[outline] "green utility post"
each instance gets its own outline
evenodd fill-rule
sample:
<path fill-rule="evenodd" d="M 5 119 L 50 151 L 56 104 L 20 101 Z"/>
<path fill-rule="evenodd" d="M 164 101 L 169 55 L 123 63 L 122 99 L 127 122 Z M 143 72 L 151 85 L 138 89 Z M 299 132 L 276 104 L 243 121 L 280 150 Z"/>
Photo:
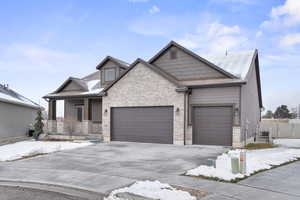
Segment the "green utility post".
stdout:
<path fill-rule="evenodd" d="M 239 164 L 239 158 L 237 157 L 231 157 L 231 163 L 232 173 L 235 174 L 239 173 L 240 169 Z"/>

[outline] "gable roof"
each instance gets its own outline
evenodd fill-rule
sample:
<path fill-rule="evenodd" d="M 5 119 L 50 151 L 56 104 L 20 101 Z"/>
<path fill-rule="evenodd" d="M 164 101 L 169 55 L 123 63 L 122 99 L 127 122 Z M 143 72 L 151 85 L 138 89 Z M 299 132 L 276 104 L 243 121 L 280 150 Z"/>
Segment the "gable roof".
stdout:
<path fill-rule="evenodd" d="M 104 58 L 96 67 L 96 69 L 100 69 L 99 70 L 107 63 L 105 62 L 111 61 L 115 63 L 120 67 L 124 69 L 127 69 L 129 66 L 129 64 L 124 61 L 121 60 L 113 57 L 112 56 L 108 56 Z"/>
<path fill-rule="evenodd" d="M 176 41 L 171 41 L 155 55 L 150 59 L 149 60 L 148 62 L 152 64 L 153 63 L 162 55 L 170 48 L 173 46 L 174 46 L 181 50 L 187 54 L 206 64 L 212 68 L 219 72 L 227 77 L 232 78 L 239 78 L 229 72 L 221 68 L 213 63 L 202 57 L 201 57 L 193 52 L 175 42 Z"/>
<path fill-rule="evenodd" d="M 55 98 L 57 99 L 67 97 L 85 97 L 90 96 L 88 97 L 97 96 L 103 89 L 104 88 L 101 88 L 100 74 L 100 70 L 96 72 L 92 73 L 80 79 L 78 78 L 71 77 L 66 80 L 58 89 L 51 93 L 43 97 L 44 98 Z M 82 91 L 62 91 L 66 86 L 72 82 L 73 80 L 78 86 L 82 88 Z"/>
<path fill-rule="evenodd" d="M 73 77 L 69 77 L 60 87 L 53 92 L 53 93 L 57 93 L 61 92 L 64 88 L 72 82 L 76 83 L 82 90 L 86 91 L 88 90 L 87 86 L 84 81 L 78 78 Z"/>
<path fill-rule="evenodd" d="M 229 52 L 226 54 L 220 54 L 208 55 L 204 57 L 221 68 L 227 71 L 243 80 L 245 80 L 249 70 L 254 58 L 255 58 L 257 54 L 257 50 L 253 50 L 249 51 L 231 52 Z"/>
<path fill-rule="evenodd" d="M 168 73 L 167 73 L 159 68 L 147 62 L 140 58 L 138 58 L 130 65 L 128 69 L 124 72 L 115 80 L 110 84 L 102 91 L 102 95 L 103 95 L 116 83 L 124 76 L 130 71 L 139 63 L 141 63 L 155 72 L 168 80 L 175 85 L 175 86 L 180 87 L 180 85 L 177 79 Z"/>
<path fill-rule="evenodd" d="M 20 105 L 23 106 L 34 108 L 41 108 L 38 104 L 27 98 L 23 96 L 11 89 L 0 84 L 0 101 L 3 102 Z"/>

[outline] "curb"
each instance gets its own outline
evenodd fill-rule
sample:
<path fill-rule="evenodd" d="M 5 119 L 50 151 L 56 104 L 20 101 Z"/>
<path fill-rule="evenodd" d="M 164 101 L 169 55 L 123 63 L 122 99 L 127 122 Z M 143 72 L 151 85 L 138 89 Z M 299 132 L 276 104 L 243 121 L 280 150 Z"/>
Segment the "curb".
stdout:
<path fill-rule="evenodd" d="M 60 194 L 68 196 L 75 197 L 82 199 L 91 200 L 102 200 L 105 196 L 105 194 L 81 188 L 72 187 L 68 186 L 52 184 L 47 183 L 33 182 L 14 180 L 2 180 L 4 179 L 0 180 L 0 186 L 15 187 L 19 187 L 29 189 L 51 192 Z"/>

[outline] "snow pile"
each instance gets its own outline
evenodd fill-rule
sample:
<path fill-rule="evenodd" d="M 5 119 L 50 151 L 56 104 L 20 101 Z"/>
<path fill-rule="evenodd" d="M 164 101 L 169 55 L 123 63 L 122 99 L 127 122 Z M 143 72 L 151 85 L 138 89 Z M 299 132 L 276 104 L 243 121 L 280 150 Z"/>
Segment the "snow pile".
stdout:
<path fill-rule="evenodd" d="M 276 145 L 284 147 L 296 148 L 300 148 L 300 139 L 276 139 L 272 142 Z"/>
<path fill-rule="evenodd" d="M 273 168 L 271 167 L 276 166 L 283 164 L 287 162 L 296 160 L 296 159 L 300 158 L 300 149 L 278 148 L 270 148 L 272 149 L 250 150 L 247 151 L 246 160 L 247 161 L 246 166 L 246 170 L 247 170 L 246 174 L 233 174 L 231 171 L 231 158 L 239 155 L 241 150 L 233 150 L 223 154 L 218 157 L 216 161 L 216 168 L 209 166 L 202 165 L 194 169 L 187 171 L 185 175 L 196 176 L 202 176 L 221 179 L 222 180 L 230 181 L 239 178 L 243 178 L 261 170 Z"/>
<path fill-rule="evenodd" d="M 94 87 L 98 86 L 96 85 L 100 83 L 100 80 L 92 80 L 87 82 L 88 88 L 89 92 L 90 91 L 94 90 Z"/>
<path fill-rule="evenodd" d="M 36 104 L 25 98 L 21 96 L 19 96 L 19 98 L 14 97 L 7 94 L 1 93 L 0 91 L 0 99 L 7 100 L 5 101 L 12 102 L 22 104 L 28 105 L 31 106 L 38 107 L 38 104 Z"/>
<path fill-rule="evenodd" d="M 196 200 L 196 197 L 193 196 L 189 193 L 185 191 L 178 190 L 174 188 L 168 184 L 165 184 L 158 181 L 139 181 L 128 187 L 123 188 L 112 191 L 108 197 L 104 199 L 107 200 L 121 200 L 120 198 L 116 197 L 116 194 L 126 192 L 146 197 L 155 199 L 166 200 Z"/>
<path fill-rule="evenodd" d="M 24 141 L 6 145 L 0 146 L 0 161 L 6 161 L 15 160 L 26 156 L 30 156 L 32 155 L 49 153 L 64 150 L 68 150 L 87 146 L 93 144 L 89 142 L 56 142 L 36 141 L 32 140 L 30 141 Z"/>

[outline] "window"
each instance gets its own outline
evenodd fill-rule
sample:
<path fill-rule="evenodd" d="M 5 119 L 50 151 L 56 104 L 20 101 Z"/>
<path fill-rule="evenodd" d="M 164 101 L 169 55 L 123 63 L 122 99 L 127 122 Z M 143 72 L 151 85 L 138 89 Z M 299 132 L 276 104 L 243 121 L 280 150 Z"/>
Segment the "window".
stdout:
<path fill-rule="evenodd" d="M 83 118 L 83 106 L 78 106 L 76 107 L 77 117 L 77 121 L 82 122 Z"/>
<path fill-rule="evenodd" d="M 175 50 L 171 50 L 170 53 L 170 59 L 177 59 L 177 51 Z"/>
<path fill-rule="evenodd" d="M 111 81 L 115 80 L 116 76 L 116 70 L 115 68 L 112 68 L 108 69 L 104 69 L 104 81 Z"/>

